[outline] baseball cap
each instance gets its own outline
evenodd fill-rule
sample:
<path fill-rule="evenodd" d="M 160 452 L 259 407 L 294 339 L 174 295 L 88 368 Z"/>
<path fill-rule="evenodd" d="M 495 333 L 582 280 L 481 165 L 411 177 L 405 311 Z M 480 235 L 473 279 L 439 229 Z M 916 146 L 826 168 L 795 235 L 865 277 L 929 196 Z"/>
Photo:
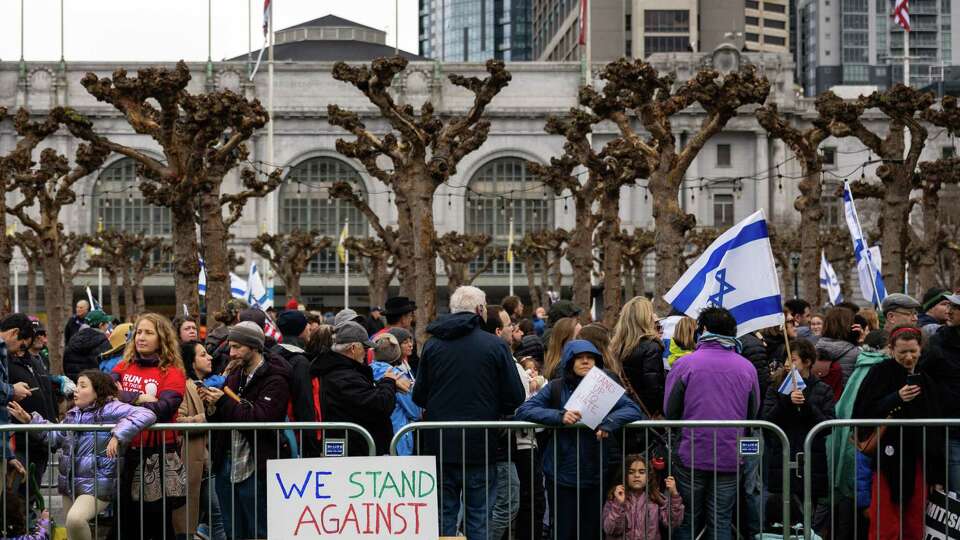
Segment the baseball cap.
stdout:
<path fill-rule="evenodd" d="M 881 305 L 881 311 L 885 314 L 896 309 L 904 309 L 915 310 L 921 307 L 920 303 L 910 296 L 902 293 L 894 293 L 886 296 Z"/>
<path fill-rule="evenodd" d="M 952 304 L 960 306 L 960 294 L 947 295 L 945 294 L 943 298 L 950 302 Z"/>
<path fill-rule="evenodd" d="M 357 323 L 352 321 L 345 321 L 335 328 L 334 341 L 335 344 L 345 344 L 360 343 L 366 348 L 374 348 L 375 345 L 369 339 L 366 329 Z"/>
<path fill-rule="evenodd" d="M 85 322 L 92 327 L 96 327 L 102 324 L 111 324 L 114 318 L 101 310 L 92 310 L 85 316 Z"/>

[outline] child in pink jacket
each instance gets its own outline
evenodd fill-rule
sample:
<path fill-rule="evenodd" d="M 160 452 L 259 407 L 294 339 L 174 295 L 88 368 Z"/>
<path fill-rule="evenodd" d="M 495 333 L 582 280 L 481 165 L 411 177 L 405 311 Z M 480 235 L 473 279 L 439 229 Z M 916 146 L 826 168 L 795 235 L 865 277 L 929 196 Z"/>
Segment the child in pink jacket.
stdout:
<path fill-rule="evenodd" d="M 627 455 L 626 487 L 620 484 L 614 488 L 611 496 L 603 508 L 603 529 L 608 539 L 643 540 L 661 540 L 660 526 L 671 528 L 679 526 L 683 520 L 684 506 L 673 477 L 669 475 L 665 480 L 665 486 L 668 492 L 666 497 L 661 493 L 656 471 L 652 469 L 640 454 Z"/>

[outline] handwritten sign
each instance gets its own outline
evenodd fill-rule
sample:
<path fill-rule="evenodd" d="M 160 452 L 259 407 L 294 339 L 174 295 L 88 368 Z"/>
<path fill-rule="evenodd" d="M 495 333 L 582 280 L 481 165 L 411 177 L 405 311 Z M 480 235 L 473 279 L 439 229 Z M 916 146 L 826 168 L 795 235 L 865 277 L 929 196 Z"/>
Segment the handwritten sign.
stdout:
<path fill-rule="evenodd" d="M 625 392 L 624 388 L 617 384 L 599 368 L 593 367 L 582 380 L 564 406 L 564 410 L 579 411 L 582 417 L 580 422 L 595 430 Z"/>
<path fill-rule="evenodd" d="M 287 539 L 318 539 L 332 536 L 348 539 L 394 538 L 403 539 L 438 538 L 438 490 L 435 457 L 342 457 L 331 458 L 269 460 L 267 464 L 268 494 L 268 538 L 272 540 Z"/>

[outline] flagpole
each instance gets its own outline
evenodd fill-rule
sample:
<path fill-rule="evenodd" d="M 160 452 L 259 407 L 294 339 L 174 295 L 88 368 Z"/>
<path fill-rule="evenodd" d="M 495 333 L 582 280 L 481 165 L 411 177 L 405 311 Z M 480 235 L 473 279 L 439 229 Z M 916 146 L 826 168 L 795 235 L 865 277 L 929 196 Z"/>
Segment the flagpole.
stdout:
<path fill-rule="evenodd" d="M 344 245 L 344 307 L 345 309 L 349 307 L 349 251 Z M 345 220 L 344 230 L 347 232 L 347 236 L 349 236 L 349 220 Z"/>
<path fill-rule="evenodd" d="M 909 39 L 909 29 L 904 29 L 904 82 L 905 86 L 910 86 L 910 62 Z"/>
<path fill-rule="evenodd" d="M 19 279 L 20 267 L 18 263 L 14 263 L 14 282 L 13 286 L 14 292 L 14 304 L 13 309 L 14 313 L 19 313 Z"/>
<path fill-rule="evenodd" d="M 399 56 L 399 0 L 395 0 L 395 52 L 395 56 Z"/>
<path fill-rule="evenodd" d="M 509 254 L 509 295 L 512 296 L 514 295 L 514 275 L 513 252 L 513 245 L 512 247 L 514 230 L 513 225 L 513 219 L 512 216 L 509 220 L 509 235 L 510 239 Z"/>
<path fill-rule="evenodd" d="M 248 41 L 247 66 L 247 71 L 248 79 L 252 71 L 251 61 L 252 49 L 252 35 L 251 31 L 252 23 L 252 8 L 251 1 L 253 0 L 248 0 L 248 23 L 247 27 Z"/>

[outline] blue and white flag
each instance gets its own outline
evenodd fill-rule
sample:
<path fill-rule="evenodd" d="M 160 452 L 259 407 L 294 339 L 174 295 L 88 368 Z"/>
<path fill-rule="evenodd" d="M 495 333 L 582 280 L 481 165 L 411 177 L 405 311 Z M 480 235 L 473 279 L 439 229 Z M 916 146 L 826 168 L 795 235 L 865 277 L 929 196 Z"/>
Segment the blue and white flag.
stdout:
<path fill-rule="evenodd" d="M 886 296 L 886 292 L 879 263 L 874 257 L 867 245 L 856 210 L 849 183 L 844 183 L 843 197 L 844 211 L 847 224 L 851 234 L 860 285 L 864 300 L 875 306 L 879 306 Z"/>
<path fill-rule="evenodd" d="M 199 261 L 200 269 L 198 279 L 198 291 L 200 296 L 205 296 L 207 288 L 207 278 L 205 270 L 205 265 L 202 257 L 198 257 Z"/>
<path fill-rule="evenodd" d="M 251 307 L 259 307 L 265 310 L 271 307 L 272 303 L 270 300 L 265 286 L 258 270 L 255 260 L 251 264 L 246 287 L 247 300 Z"/>
<path fill-rule="evenodd" d="M 670 366 L 666 361 L 670 354 L 670 345 L 675 328 L 677 324 L 683 317 L 679 315 L 672 315 L 659 320 L 662 330 L 662 339 L 664 346 L 664 350 L 662 355 L 664 360 L 665 369 L 669 370 Z"/>
<path fill-rule="evenodd" d="M 95 299 L 89 286 L 87 286 L 86 291 L 88 299 L 90 306 L 90 310 L 102 310 L 103 309 L 100 303 Z"/>
<path fill-rule="evenodd" d="M 843 301 L 843 297 L 837 275 L 832 266 L 827 259 L 823 251 L 821 255 L 820 276 L 820 288 L 826 290 L 828 295 L 828 299 L 831 304 L 836 305 Z"/>
<path fill-rule="evenodd" d="M 247 283 L 240 277 L 232 272 L 230 274 L 231 297 L 245 300 L 247 297 Z"/>
<path fill-rule="evenodd" d="M 806 385 L 798 370 L 794 367 L 785 378 L 778 390 L 779 394 L 789 395 L 795 390 L 805 390 Z"/>
<path fill-rule="evenodd" d="M 779 281 L 771 248 L 764 213 L 760 210 L 724 232 L 707 249 L 688 269 L 679 280 L 664 297 L 675 309 L 695 319 L 703 309 L 710 306 L 719 306 L 728 309 L 738 322 L 737 337 L 764 328 L 784 324 Z"/>

